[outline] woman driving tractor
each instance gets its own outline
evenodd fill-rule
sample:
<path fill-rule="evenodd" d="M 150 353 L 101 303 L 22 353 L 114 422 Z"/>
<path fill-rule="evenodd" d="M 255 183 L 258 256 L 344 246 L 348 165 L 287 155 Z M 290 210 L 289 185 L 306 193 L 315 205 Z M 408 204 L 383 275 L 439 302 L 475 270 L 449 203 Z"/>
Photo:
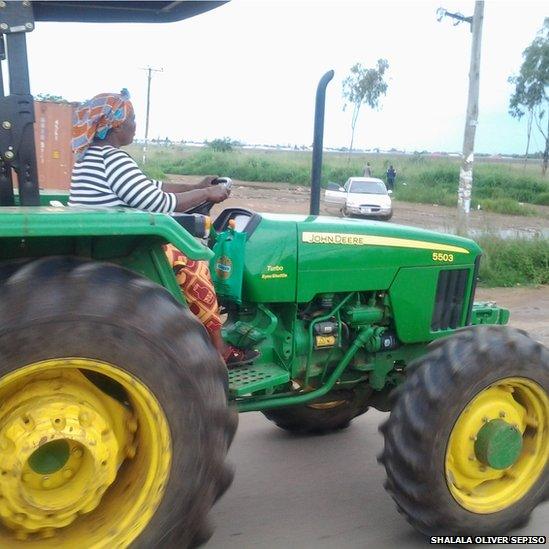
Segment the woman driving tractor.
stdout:
<path fill-rule="evenodd" d="M 72 147 L 75 157 L 70 190 L 69 206 L 102 207 L 127 207 L 158 213 L 184 212 L 205 202 L 218 203 L 228 198 L 230 191 L 222 185 L 211 185 L 215 177 L 209 176 L 182 193 L 180 186 L 149 179 L 130 156 L 120 148 L 133 142 L 136 128 L 134 110 L 127 91 L 123 89 L 120 94 L 108 93 L 99 94 L 79 106 L 74 113 L 72 137 Z M 225 344 L 221 335 L 221 322 L 217 300 L 207 262 L 191 260 L 173 246 L 167 244 L 165 251 L 190 310 L 199 318 L 208 332 L 212 342 L 229 368 L 244 364 L 254 359 L 259 353 L 253 350 L 244 350 Z"/>

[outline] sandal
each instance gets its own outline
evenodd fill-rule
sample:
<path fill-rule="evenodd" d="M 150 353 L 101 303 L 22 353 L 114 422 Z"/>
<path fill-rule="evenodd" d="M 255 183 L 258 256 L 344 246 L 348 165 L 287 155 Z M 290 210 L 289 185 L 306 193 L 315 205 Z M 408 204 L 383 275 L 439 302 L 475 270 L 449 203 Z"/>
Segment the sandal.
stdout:
<path fill-rule="evenodd" d="M 256 350 L 248 349 L 241 349 L 236 347 L 230 346 L 227 351 L 223 356 L 223 358 L 228 369 L 243 365 L 251 362 L 255 359 L 260 356 L 260 352 Z"/>

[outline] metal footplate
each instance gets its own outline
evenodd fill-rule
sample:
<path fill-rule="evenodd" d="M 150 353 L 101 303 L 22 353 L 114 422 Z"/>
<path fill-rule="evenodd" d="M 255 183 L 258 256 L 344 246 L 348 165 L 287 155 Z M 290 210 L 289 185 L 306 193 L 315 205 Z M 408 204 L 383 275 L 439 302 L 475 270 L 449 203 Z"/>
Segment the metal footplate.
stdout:
<path fill-rule="evenodd" d="M 268 390 L 289 381 L 290 376 L 288 371 L 274 364 L 263 364 L 259 365 L 253 365 L 243 366 L 229 370 L 229 391 L 231 395 L 237 396 L 241 396 L 263 390 Z"/>

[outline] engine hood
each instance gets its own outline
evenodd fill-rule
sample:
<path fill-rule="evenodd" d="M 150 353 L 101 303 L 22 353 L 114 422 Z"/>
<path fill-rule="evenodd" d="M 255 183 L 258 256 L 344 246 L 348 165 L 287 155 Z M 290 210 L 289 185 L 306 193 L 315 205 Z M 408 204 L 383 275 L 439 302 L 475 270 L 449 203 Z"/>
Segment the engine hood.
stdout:
<path fill-rule="evenodd" d="M 476 258 L 482 252 L 476 243 L 466 238 L 383 222 L 318 216 L 272 214 L 259 214 L 254 229 L 249 233 L 246 251 L 244 282 L 245 300 L 269 302 L 291 301 L 308 302 L 318 293 L 378 290 L 388 290 L 401 269 L 426 269 L 430 270 L 465 268 L 472 273 Z"/>

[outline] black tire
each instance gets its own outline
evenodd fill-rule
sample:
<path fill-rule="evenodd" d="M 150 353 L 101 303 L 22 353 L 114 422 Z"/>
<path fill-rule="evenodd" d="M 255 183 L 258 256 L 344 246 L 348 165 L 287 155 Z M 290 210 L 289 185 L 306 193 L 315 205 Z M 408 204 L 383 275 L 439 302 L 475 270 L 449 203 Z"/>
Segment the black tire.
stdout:
<path fill-rule="evenodd" d="M 309 404 L 274 409 L 263 412 L 266 418 L 275 423 L 279 428 L 292 433 L 321 435 L 347 428 L 354 418 L 365 413 L 368 408 L 366 396 L 362 392 L 347 390 L 338 390 L 330 393 Z"/>
<path fill-rule="evenodd" d="M 167 547 L 190 547 L 208 540 L 211 531 L 206 517 L 215 500 L 227 489 L 232 480 L 232 471 L 225 463 L 226 453 L 237 426 L 237 415 L 227 404 L 227 372 L 201 324 L 161 286 L 116 265 L 65 257 L 51 257 L 29 262 L 8 276 L 0 286 L 0 377 L 30 363 L 48 359 L 74 356 L 95 359 L 114 364 L 136 377 L 154 394 L 168 421 L 172 443 L 172 460 L 168 483 L 158 508 L 132 547 L 148 548 Z"/>
<path fill-rule="evenodd" d="M 445 453 L 451 430 L 466 405 L 480 392 L 499 380 L 511 377 L 522 377 L 535 381 L 545 392 L 549 391 L 549 353 L 547 349 L 527 336 L 525 332 L 506 327 L 480 326 L 458 331 L 454 336 L 437 341 L 431 345 L 432 350 L 412 364 L 409 378 L 395 392 L 391 416 L 380 428 L 385 438 L 385 448 L 379 460 L 385 465 L 388 478 L 385 486 L 395 501 L 399 510 L 415 528 L 426 535 L 485 535 L 502 534 L 525 523 L 534 507 L 542 501 L 549 487 L 549 473 L 547 463 L 540 477 L 524 496 L 500 511 L 482 514 L 467 510 L 454 499 L 446 483 L 445 466 Z"/>

